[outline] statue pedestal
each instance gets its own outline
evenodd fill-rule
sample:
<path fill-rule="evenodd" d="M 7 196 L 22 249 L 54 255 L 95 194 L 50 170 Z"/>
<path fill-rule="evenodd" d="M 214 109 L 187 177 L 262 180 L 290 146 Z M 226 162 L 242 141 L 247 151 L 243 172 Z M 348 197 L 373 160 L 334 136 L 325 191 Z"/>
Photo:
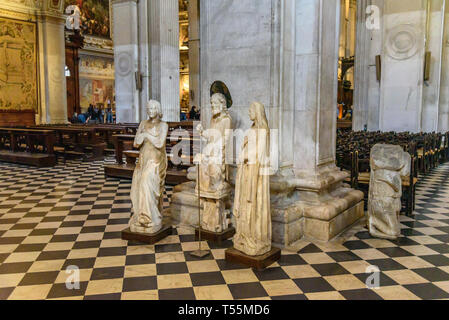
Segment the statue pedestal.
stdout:
<path fill-rule="evenodd" d="M 209 241 L 214 242 L 220 245 L 222 242 L 234 236 L 235 232 L 235 228 L 233 227 L 229 227 L 229 228 L 218 233 L 209 231 L 207 230 L 201 229 L 201 239 Z M 195 228 L 195 240 L 199 240 L 199 228 Z"/>
<path fill-rule="evenodd" d="M 170 235 L 172 235 L 172 226 L 170 225 L 163 225 L 163 227 L 158 232 L 151 234 L 131 232 L 129 227 L 126 229 L 122 231 L 121 238 L 123 240 L 134 241 L 143 243 L 148 244 L 154 244 L 161 240 Z"/>
<path fill-rule="evenodd" d="M 281 249 L 274 247 L 267 253 L 263 255 L 259 256 L 249 256 L 236 249 L 233 246 L 225 251 L 225 259 L 230 262 L 235 263 L 246 265 L 246 266 L 255 268 L 258 270 L 262 270 L 266 268 L 272 264 L 280 259 L 281 255 Z"/>

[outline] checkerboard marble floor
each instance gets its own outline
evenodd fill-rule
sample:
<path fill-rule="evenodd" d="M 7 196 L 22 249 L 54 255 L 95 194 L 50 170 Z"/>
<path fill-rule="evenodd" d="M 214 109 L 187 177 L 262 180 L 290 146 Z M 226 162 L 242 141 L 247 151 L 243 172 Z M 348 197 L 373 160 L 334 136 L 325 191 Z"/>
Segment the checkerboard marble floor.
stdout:
<path fill-rule="evenodd" d="M 36 168 L 11 164 L 0 163 L 0 299 L 299 299 L 449 299 L 449 164 L 443 165 L 421 180 L 417 193 L 417 203 L 414 218 L 401 216 L 402 237 L 396 241 L 375 239 L 361 226 L 344 240 L 323 245 L 301 241 L 295 251 L 282 250 L 282 259 L 263 272 L 225 262 L 224 250 L 233 244 L 229 240 L 221 246 L 205 242 L 203 246 L 211 250 L 211 255 L 200 261 L 188 253 L 198 248 L 191 230 L 177 228 L 172 235 L 155 245 L 134 245 L 120 239 L 120 231 L 127 227 L 131 206 L 129 194 L 132 181 L 104 178 L 102 162 L 87 163 L 69 161 L 52 168 Z M 380 288 L 375 290 L 366 288 L 366 267 L 374 265 L 380 269 Z M 67 272 L 67 266 L 79 267 L 80 289 L 70 290 L 66 288 L 66 281 L 72 274 Z M 165 205 L 169 204 L 170 188 L 167 188 Z"/>

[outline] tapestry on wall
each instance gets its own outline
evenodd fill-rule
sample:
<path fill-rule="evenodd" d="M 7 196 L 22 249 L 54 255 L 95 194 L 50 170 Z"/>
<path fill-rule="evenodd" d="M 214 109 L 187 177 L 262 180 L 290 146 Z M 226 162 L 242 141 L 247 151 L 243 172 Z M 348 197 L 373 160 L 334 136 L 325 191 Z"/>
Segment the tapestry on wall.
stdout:
<path fill-rule="evenodd" d="M 36 111 L 38 98 L 37 87 L 37 63 L 36 40 L 36 25 L 33 23 L 4 18 L 0 18 L 0 110 L 17 111 L 31 110 Z"/>
<path fill-rule="evenodd" d="M 81 28 L 84 35 L 89 35 L 102 37 L 110 39 L 111 38 L 110 29 L 110 0 L 65 0 L 65 9 L 70 5 L 77 5 L 81 12 Z"/>

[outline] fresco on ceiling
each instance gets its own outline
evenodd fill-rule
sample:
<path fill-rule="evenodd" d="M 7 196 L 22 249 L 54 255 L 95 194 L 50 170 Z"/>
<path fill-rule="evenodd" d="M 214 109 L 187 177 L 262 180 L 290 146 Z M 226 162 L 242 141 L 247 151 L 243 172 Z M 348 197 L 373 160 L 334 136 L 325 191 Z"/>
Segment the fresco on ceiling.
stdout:
<path fill-rule="evenodd" d="M 65 9 L 70 5 L 76 5 L 80 8 L 81 14 L 81 28 L 84 35 L 89 35 L 102 37 L 111 39 L 110 28 L 110 5 L 109 0 L 65 0 Z"/>

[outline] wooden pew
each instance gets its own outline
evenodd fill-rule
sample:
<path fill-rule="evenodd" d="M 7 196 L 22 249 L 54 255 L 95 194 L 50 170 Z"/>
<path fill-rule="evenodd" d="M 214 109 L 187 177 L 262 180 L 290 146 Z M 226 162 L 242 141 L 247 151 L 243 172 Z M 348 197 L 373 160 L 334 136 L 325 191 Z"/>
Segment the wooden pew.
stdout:
<path fill-rule="evenodd" d="M 167 136 L 166 149 L 168 160 L 168 166 L 166 180 L 167 184 L 177 185 L 188 181 L 187 176 L 187 170 L 193 163 L 193 130 L 190 123 L 182 122 L 178 122 L 174 123 L 168 123 L 169 127 L 169 132 Z M 128 179 L 132 179 L 136 161 L 138 161 L 139 151 L 133 148 L 134 135 L 113 135 L 115 147 L 116 164 L 105 165 L 105 175 L 108 177 L 115 177 Z M 178 165 L 174 165 L 172 161 L 172 149 L 181 139 L 175 141 L 171 141 L 171 133 L 177 129 L 185 129 L 189 132 L 190 154 L 189 159 L 185 156 L 181 155 L 181 159 L 187 160 L 188 166 L 182 163 Z M 124 157 L 126 158 L 126 162 L 124 162 Z"/>
<path fill-rule="evenodd" d="M 43 126 L 30 127 L 36 129 L 46 128 L 54 131 L 56 135 L 56 146 L 61 148 L 56 152 L 64 156 L 64 160 L 70 157 L 81 157 L 85 161 L 93 161 L 104 160 L 104 151 L 106 144 L 98 139 L 95 128 L 91 127 L 62 125 L 47 125 Z"/>
<path fill-rule="evenodd" d="M 55 136 L 55 132 L 51 130 L 26 129 L 2 127 L 0 129 L 0 160 L 2 161 L 35 166 L 40 167 L 45 167 L 54 166 L 57 162 L 54 150 Z"/>

